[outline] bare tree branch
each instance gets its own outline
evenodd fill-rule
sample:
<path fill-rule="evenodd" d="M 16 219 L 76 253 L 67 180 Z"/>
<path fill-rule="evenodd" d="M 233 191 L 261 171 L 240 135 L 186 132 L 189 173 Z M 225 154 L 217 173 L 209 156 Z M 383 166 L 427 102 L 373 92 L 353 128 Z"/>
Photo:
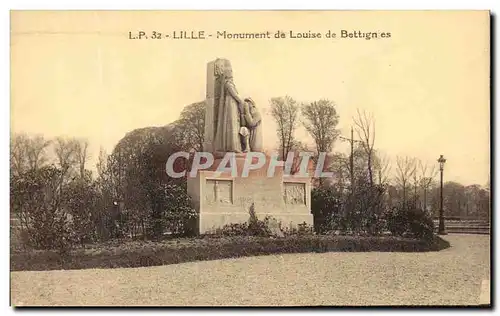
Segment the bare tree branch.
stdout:
<path fill-rule="evenodd" d="M 375 184 L 374 183 L 373 178 L 373 164 L 374 156 L 375 134 L 375 120 L 372 114 L 367 115 L 366 111 L 361 112 L 357 108 L 357 117 L 353 118 L 354 123 L 356 127 L 356 132 L 360 140 L 361 140 L 362 146 L 366 153 L 367 157 L 367 167 L 369 175 L 369 180 L 371 185 Z"/>
<path fill-rule="evenodd" d="M 79 142 L 75 139 L 71 138 L 57 137 L 54 143 L 54 151 L 56 155 L 58 164 L 62 171 L 63 177 L 68 173 L 73 170 L 73 168 L 77 165 L 78 161 L 77 157 Z"/>
<path fill-rule="evenodd" d="M 420 161 L 420 175 L 421 173 L 420 185 L 422 189 L 423 193 L 423 201 L 422 206 L 424 210 L 427 210 L 427 193 L 432 184 L 433 179 L 434 179 L 437 174 L 437 169 L 434 163 L 430 169 L 427 164 L 426 162 L 425 164 Z"/>
<path fill-rule="evenodd" d="M 277 126 L 276 130 L 279 141 L 280 154 L 282 159 L 286 159 L 288 152 L 293 151 L 293 146 L 296 142 L 294 135 L 294 133 L 297 127 L 299 106 L 295 100 L 288 96 L 273 98 L 270 100 L 271 114 L 276 123 Z"/>
<path fill-rule="evenodd" d="M 397 185 L 399 185 L 402 190 L 403 196 L 403 203 L 407 203 L 407 191 L 410 180 L 416 170 L 415 166 L 416 162 L 415 158 L 406 157 L 402 157 L 398 156 L 396 160 L 396 178 L 395 178 Z"/>
<path fill-rule="evenodd" d="M 89 142 L 86 140 L 75 141 L 75 150 L 76 160 L 79 166 L 80 177 L 83 178 L 85 174 L 85 165 L 89 157 L 88 150 Z"/>
<path fill-rule="evenodd" d="M 379 185 L 388 184 L 390 179 L 390 174 L 392 166 L 391 165 L 391 160 L 389 156 L 385 154 L 379 153 L 378 155 L 376 152 L 375 157 L 374 168 L 378 175 L 378 183 Z"/>

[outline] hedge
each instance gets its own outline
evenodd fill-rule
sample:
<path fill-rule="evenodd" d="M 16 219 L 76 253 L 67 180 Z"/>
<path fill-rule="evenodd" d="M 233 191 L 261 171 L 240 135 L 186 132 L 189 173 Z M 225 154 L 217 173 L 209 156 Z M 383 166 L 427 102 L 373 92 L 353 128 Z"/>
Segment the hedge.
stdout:
<path fill-rule="evenodd" d="M 297 235 L 283 238 L 255 237 L 189 238 L 157 242 L 150 242 L 146 241 L 121 243 L 117 241 L 96 245 L 91 248 L 82 248 L 63 254 L 51 250 L 20 251 L 11 253 L 11 271 L 32 271 L 101 268 L 122 268 L 155 266 L 205 260 L 213 260 L 229 258 L 290 253 L 356 252 L 376 251 L 381 252 L 415 252 L 438 251 L 450 247 L 448 242 L 436 236 L 429 241 L 390 236 L 384 237 L 338 236 L 318 235 Z"/>

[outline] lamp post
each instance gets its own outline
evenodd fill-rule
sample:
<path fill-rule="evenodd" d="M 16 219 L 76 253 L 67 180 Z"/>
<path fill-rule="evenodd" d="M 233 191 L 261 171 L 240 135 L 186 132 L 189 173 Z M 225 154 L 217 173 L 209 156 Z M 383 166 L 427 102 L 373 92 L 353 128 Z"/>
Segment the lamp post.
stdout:
<path fill-rule="evenodd" d="M 439 219 L 439 223 L 438 234 L 441 235 L 446 235 L 444 220 L 443 201 L 443 175 L 444 165 L 446 161 L 446 160 L 443 155 L 440 155 L 439 159 L 437 160 L 439 164 L 440 174 L 440 202 Z"/>

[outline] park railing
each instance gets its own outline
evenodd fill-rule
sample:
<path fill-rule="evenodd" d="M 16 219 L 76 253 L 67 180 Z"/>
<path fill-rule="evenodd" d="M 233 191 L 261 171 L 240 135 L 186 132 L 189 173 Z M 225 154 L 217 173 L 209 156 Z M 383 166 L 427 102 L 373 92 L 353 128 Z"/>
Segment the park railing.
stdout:
<path fill-rule="evenodd" d="M 477 234 L 490 234 L 490 224 L 488 220 L 484 219 L 445 219 L 445 228 L 447 233 Z M 439 224 L 439 220 L 434 219 L 434 225 L 437 232 Z"/>

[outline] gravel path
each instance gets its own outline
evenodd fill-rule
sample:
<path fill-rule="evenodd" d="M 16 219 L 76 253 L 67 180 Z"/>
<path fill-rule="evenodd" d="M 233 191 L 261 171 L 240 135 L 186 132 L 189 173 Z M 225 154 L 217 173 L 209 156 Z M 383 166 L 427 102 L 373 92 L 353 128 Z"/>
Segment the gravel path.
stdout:
<path fill-rule="evenodd" d="M 481 281 L 489 279 L 489 235 L 447 235 L 452 247 L 441 252 L 425 253 L 344 253 L 298 254 L 256 257 L 188 263 L 157 267 L 121 269 L 94 269 L 65 271 L 11 272 L 12 303 L 17 306 L 63 305 L 124 306 L 170 305 L 177 306 L 194 305 L 198 306 L 271 305 L 417 305 L 463 305 L 474 305 L 479 303 Z"/>

